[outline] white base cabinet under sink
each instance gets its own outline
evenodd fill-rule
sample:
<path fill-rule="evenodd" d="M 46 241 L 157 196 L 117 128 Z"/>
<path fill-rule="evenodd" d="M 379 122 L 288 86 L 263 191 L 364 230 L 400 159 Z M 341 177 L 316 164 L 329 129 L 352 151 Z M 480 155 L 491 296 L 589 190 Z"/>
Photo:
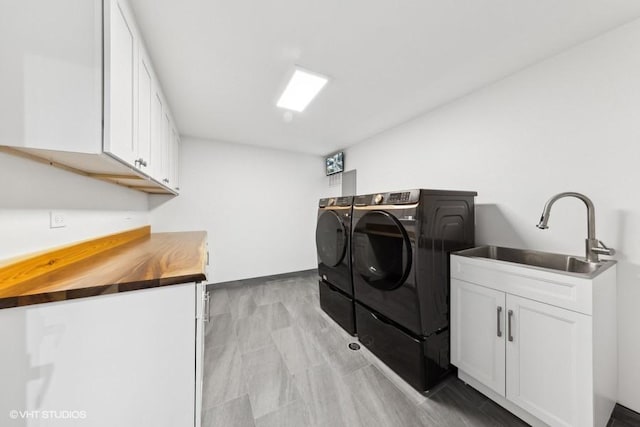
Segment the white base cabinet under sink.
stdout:
<path fill-rule="evenodd" d="M 458 369 L 460 378 L 532 425 L 605 427 L 617 399 L 616 276 L 615 265 L 593 278 L 566 275 L 493 260 L 451 255 L 451 361 Z"/>

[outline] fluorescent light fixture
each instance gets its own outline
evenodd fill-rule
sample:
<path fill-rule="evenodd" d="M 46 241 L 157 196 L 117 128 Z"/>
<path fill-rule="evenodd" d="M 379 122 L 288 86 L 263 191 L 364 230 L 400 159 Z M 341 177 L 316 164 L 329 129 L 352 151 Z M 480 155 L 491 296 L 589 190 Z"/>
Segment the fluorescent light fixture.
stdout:
<path fill-rule="evenodd" d="M 298 112 L 302 112 L 326 84 L 329 81 L 327 77 L 296 67 L 295 71 L 279 99 L 277 103 L 278 107 Z"/>

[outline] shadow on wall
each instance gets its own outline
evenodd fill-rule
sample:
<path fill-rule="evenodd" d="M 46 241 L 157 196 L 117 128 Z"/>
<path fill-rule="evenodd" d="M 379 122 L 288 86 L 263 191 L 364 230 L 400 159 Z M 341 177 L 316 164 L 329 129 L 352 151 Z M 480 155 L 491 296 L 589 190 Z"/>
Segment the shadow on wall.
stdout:
<path fill-rule="evenodd" d="M 476 204 L 476 245 L 488 245 L 486 244 L 520 248 L 525 247 L 525 242 L 501 210 L 497 204 Z"/>
<path fill-rule="evenodd" d="M 617 210 L 616 215 L 617 219 L 616 223 L 617 227 L 617 239 L 615 243 L 616 254 L 612 258 L 618 260 L 618 279 L 617 279 L 619 295 L 623 296 L 629 293 L 629 295 L 635 294 L 640 296 L 640 265 L 633 262 L 637 261 L 630 259 L 628 254 L 632 248 L 627 248 L 627 242 L 631 239 L 637 238 L 633 233 L 629 234 L 630 227 L 631 229 L 633 224 L 629 224 L 629 219 L 633 217 L 631 212 L 623 210 Z M 624 298 L 618 300 L 626 302 L 628 301 Z M 636 298 L 632 301 L 638 301 Z"/>
<path fill-rule="evenodd" d="M 638 336 L 635 316 L 640 300 L 640 266 L 629 259 L 629 252 L 633 248 L 627 248 L 626 242 L 637 237 L 632 233 L 625 235 L 625 230 L 628 234 L 630 213 L 626 211 L 617 211 L 617 230 L 616 253 L 614 259 L 618 260 L 617 271 L 617 300 L 618 322 L 618 358 L 620 366 L 637 366 L 637 361 L 632 357 L 637 354 L 638 342 Z M 620 372 L 618 383 L 619 396 L 627 396 L 627 400 L 637 394 L 637 383 L 639 376 L 635 373 L 626 373 Z M 619 403 L 637 411 L 633 401 L 620 400 Z"/>
<path fill-rule="evenodd" d="M 157 208 L 174 199 L 177 196 L 170 195 L 154 194 L 150 194 L 148 202 L 149 206 L 149 210 L 153 210 Z"/>
<path fill-rule="evenodd" d="M 147 197 L 145 193 L 59 169 L 54 167 L 0 152 L 0 179 L 11 184 L 4 187 L 2 198 L 0 198 L 0 208 L 17 209 L 67 209 L 144 211 L 148 209 Z"/>
<path fill-rule="evenodd" d="M 624 259 L 627 257 L 623 255 L 628 251 L 625 244 L 626 242 L 626 237 L 625 232 L 628 232 L 629 226 L 630 226 L 629 221 L 631 214 L 629 211 L 623 210 L 616 210 L 615 212 L 616 222 L 615 220 L 616 228 L 616 241 L 615 241 L 617 253 L 615 259 Z"/>

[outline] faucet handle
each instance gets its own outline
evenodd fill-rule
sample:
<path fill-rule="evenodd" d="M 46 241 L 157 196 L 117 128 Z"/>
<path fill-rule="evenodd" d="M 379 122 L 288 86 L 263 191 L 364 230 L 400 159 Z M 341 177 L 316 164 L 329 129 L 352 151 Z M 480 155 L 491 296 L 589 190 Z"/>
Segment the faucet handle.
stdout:
<path fill-rule="evenodd" d="M 610 256 L 615 255 L 616 252 L 615 249 L 607 247 L 602 241 L 598 240 L 598 246 L 592 248 L 592 251 L 600 255 L 605 255 Z"/>

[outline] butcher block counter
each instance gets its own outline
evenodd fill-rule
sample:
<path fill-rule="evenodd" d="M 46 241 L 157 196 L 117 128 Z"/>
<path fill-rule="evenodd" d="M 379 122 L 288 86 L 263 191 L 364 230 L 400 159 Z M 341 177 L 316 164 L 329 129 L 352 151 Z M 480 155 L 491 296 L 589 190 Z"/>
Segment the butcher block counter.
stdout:
<path fill-rule="evenodd" d="M 0 427 L 71 425 L 133 427 L 146 426 L 200 426 L 201 420 L 204 328 L 208 318 L 208 296 L 205 283 L 207 256 L 206 232 L 151 233 L 149 226 L 103 237 L 0 264 L 0 342 Z"/>
<path fill-rule="evenodd" d="M 136 290 L 182 283 L 206 281 L 206 266 L 208 259 L 206 245 L 206 232 L 150 233 L 149 226 L 137 229 L 100 238 L 37 255 L 5 266 L 0 265 L 0 308 L 6 308 Z"/>

